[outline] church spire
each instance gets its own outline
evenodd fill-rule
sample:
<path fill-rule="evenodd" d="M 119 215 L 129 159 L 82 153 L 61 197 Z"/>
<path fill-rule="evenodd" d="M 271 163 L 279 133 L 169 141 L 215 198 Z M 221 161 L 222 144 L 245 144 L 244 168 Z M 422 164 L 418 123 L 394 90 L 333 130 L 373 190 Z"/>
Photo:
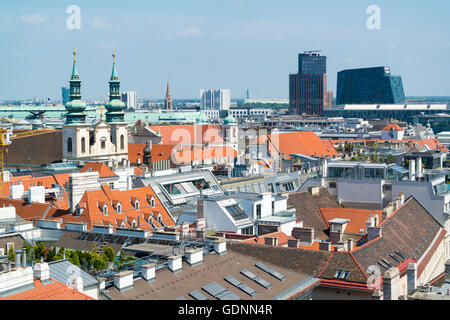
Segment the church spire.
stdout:
<path fill-rule="evenodd" d="M 116 55 L 114 48 L 112 56 L 113 58 L 113 63 L 111 76 L 109 82 L 109 101 L 105 104 L 105 108 L 109 111 L 106 112 L 106 121 L 109 123 L 120 122 L 124 122 L 124 114 L 123 109 L 125 108 L 125 104 L 121 101 L 120 90 L 120 81 L 117 72 L 115 59 Z"/>
<path fill-rule="evenodd" d="M 76 57 L 77 53 L 76 48 L 74 45 L 73 56 L 73 64 L 72 73 L 69 81 L 70 85 L 70 98 L 69 102 L 64 106 L 68 112 L 66 115 L 66 124 L 79 123 L 84 123 L 86 116 L 83 112 L 86 108 L 86 104 L 81 100 L 81 82 L 76 66 Z"/>
<path fill-rule="evenodd" d="M 166 91 L 165 105 L 165 109 L 167 110 L 171 110 L 173 109 L 173 105 L 172 100 L 170 93 L 170 86 L 169 81 L 168 79 Z"/>

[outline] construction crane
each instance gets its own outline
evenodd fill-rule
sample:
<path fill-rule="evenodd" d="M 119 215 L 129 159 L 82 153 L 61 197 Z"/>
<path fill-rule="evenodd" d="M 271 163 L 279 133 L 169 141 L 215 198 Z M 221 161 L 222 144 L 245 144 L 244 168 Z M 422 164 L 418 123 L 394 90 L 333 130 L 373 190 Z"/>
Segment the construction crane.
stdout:
<path fill-rule="evenodd" d="M 11 145 L 12 141 L 17 139 L 24 138 L 32 136 L 54 132 L 61 132 L 61 130 L 52 129 L 40 129 L 24 131 L 14 133 L 13 128 L 5 128 L 3 125 L 5 122 L 9 124 L 23 126 L 27 124 L 15 122 L 4 118 L 0 118 L 0 168 L 1 172 L 0 183 L 0 196 L 3 196 L 4 169 L 4 160 L 5 156 L 8 152 L 7 147 Z"/>

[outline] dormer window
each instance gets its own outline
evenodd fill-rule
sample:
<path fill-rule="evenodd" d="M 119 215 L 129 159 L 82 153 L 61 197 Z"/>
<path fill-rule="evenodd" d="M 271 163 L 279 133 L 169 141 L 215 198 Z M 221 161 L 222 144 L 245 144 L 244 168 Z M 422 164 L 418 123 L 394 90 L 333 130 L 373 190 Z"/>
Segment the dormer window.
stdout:
<path fill-rule="evenodd" d="M 117 212 L 120 213 L 122 212 L 122 209 L 120 201 L 117 205 Z"/>
<path fill-rule="evenodd" d="M 139 200 L 136 199 L 134 203 L 134 206 L 136 210 L 139 210 Z"/>
<path fill-rule="evenodd" d="M 137 226 L 136 221 L 134 218 L 131 224 L 131 227 L 134 228 L 138 227 Z"/>
<path fill-rule="evenodd" d="M 153 195 L 150 201 L 151 207 L 155 207 L 155 197 L 154 199 Z"/>
<path fill-rule="evenodd" d="M 104 215 L 108 215 L 108 207 L 105 203 L 102 209 Z"/>
<path fill-rule="evenodd" d="M 158 216 L 157 220 L 160 225 L 162 222 L 162 216 L 160 212 L 158 215 Z"/>

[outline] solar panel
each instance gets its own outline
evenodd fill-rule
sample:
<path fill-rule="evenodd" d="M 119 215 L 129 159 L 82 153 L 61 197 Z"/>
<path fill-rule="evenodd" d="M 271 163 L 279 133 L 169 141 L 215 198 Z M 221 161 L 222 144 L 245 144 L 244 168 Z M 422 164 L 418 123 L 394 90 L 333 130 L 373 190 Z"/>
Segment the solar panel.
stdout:
<path fill-rule="evenodd" d="M 382 261 L 387 265 L 390 267 L 392 267 L 392 264 L 390 262 L 383 258 Z"/>
<path fill-rule="evenodd" d="M 387 270 L 390 268 L 381 260 L 380 259 L 377 263 L 381 265 L 381 266 Z"/>
<path fill-rule="evenodd" d="M 248 218 L 248 217 L 239 205 L 234 205 L 226 207 L 227 210 L 231 215 L 235 221 L 244 220 L 242 219 Z"/>
<path fill-rule="evenodd" d="M 390 257 L 396 261 L 400 263 L 401 261 L 396 257 L 395 256 L 395 255 L 391 253 L 392 254 L 389 254 Z"/>
<path fill-rule="evenodd" d="M 255 264 L 255 266 L 268 273 L 279 280 L 282 281 L 286 279 L 286 276 L 273 269 L 272 269 L 263 263 L 261 262 L 259 262 Z"/>
<path fill-rule="evenodd" d="M 201 288 L 206 292 L 214 297 L 219 300 L 240 300 L 242 299 L 230 291 L 226 289 L 221 285 L 216 282 L 213 282 Z"/>
<path fill-rule="evenodd" d="M 262 278 L 258 276 L 257 276 L 248 270 L 246 269 L 242 270 L 241 269 L 241 274 L 256 282 L 260 285 L 267 289 L 271 288 L 272 286 L 271 284 Z"/>
<path fill-rule="evenodd" d="M 176 298 L 176 300 L 186 300 L 188 299 L 183 296 L 179 296 L 181 297 Z"/>
<path fill-rule="evenodd" d="M 193 291 L 188 294 L 193 298 L 197 300 L 209 300 L 208 298 L 198 291 L 196 290 Z"/>
<path fill-rule="evenodd" d="M 234 286 L 238 288 L 251 296 L 255 296 L 257 293 L 256 291 L 245 284 L 236 279 L 230 275 L 224 278 L 225 280 Z"/>

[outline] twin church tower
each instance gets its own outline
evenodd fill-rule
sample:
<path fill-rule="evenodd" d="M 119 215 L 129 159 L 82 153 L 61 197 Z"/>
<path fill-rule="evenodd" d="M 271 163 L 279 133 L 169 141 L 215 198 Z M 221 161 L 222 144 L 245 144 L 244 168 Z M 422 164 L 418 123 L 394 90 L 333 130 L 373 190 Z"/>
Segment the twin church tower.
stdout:
<path fill-rule="evenodd" d="M 86 103 L 81 100 L 81 81 L 76 66 L 76 50 L 74 49 L 73 54 L 74 58 L 73 63 L 72 75 L 69 81 L 70 85 L 70 99 L 65 106 L 67 112 L 65 116 L 66 120 L 63 129 L 63 159 L 70 161 L 86 162 L 90 161 L 110 163 L 110 165 L 123 163 L 124 160 L 128 160 L 128 125 L 124 119 L 124 112 L 125 104 L 121 101 L 120 90 L 120 83 L 116 68 L 115 57 L 115 52 L 113 51 L 113 60 L 112 73 L 109 82 L 109 100 L 105 105 L 106 111 L 106 120 L 102 119 L 91 128 L 90 124 L 86 122 L 86 115 L 84 111 L 86 108 Z"/>

